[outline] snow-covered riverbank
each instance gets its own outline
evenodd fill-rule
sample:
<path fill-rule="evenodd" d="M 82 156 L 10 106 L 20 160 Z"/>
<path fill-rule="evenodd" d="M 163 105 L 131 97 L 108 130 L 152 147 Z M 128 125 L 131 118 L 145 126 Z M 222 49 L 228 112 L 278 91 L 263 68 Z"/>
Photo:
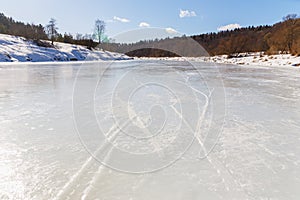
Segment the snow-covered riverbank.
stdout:
<path fill-rule="evenodd" d="M 169 58 L 140 58 L 143 59 L 147 59 L 145 60 L 151 59 L 180 61 L 187 60 L 192 61 L 207 62 L 223 64 L 249 65 L 262 66 L 290 66 L 299 67 L 300 65 L 300 56 L 295 56 L 288 54 L 271 55 L 267 55 L 260 53 L 254 53 L 250 54 L 240 54 L 242 55 L 236 57 L 230 58 L 226 55 L 215 56 L 209 57 L 187 58 L 182 57 L 178 58 L 179 57 Z"/>
<path fill-rule="evenodd" d="M 300 56 L 293 56 L 289 54 L 270 55 L 266 55 L 259 53 L 252 53 L 254 54 L 246 55 L 242 55 L 239 57 L 228 58 L 228 55 L 210 57 L 206 58 L 200 58 L 197 60 L 208 62 L 212 62 L 226 64 L 248 65 L 265 66 L 299 66 L 300 64 Z"/>
<path fill-rule="evenodd" d="M 55 48 L 47 48 L 36 45 L 33 41 L 29 41 L 22 37 L 0 34 L 0 62 L 35 62 L 58 61 L 84 61 L 107 60 L 127 60 L 131 58 L 123 54 L 116 53 L 105 51 L 92 51 L 83 46 L 69 44 L 63 43 L 54 43 Z"/>
<path fill-rule="evenodd" d="M 63 43 L 54 43 L 55 48 L 48 48 L 39 46 L 33 42 L 22 37 L 0 34 L 0 62 L 34 62 L 69 61 L 85 61 L 108 60 L 127 60 L 131 58 L 123 54 L 106 51 L 100 51 L 90 50 L 83 46 Z M 226 55 L 208 57 L 186 58 L 179 57 L 171 58 L 139 58 L 145 60 L 171 60 L 175 61 L 186 60 L 204 62 L 209 62 L 223 64 L 249 65 L 262 66 L 292 66 L 296 67 L 300 66 L 300 56 L 294 56 L 289 54 L 269 55 L 257 52 L 259 53 L 250 53 L 240 54 L 234 57 L 230 58 Z"/>

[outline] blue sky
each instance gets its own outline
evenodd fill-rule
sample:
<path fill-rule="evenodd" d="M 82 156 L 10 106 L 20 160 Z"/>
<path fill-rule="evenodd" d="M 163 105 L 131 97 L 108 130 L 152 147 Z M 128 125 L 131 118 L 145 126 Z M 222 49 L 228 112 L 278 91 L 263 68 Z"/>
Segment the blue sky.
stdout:
<path fill-rule="evenodd" d="M 154 27 L 167 28 L 172 31 L 173 29 L 183 34 L 189 35 L 216 31 L 222 26 L 230 24 L 235 24 L 228 27 L 268 24 L 272 24 L 280 21 L 283 16 L 290 13 L 300 14 L 300 0 L 196 0 L 94 0 L 80 1 L 72 0 L 51 0 L 47 1 L 35 0 L 27 0 L 25 1 L 15 0 L 1 2 L 1 12 L 18 20 L 26 22 L 40 23 L 44 25 L 48 22 L 51 17 L 57 19 L 59 30 L 60 32 L 81 33 L 92 33 L 94 20 L 98 18 L 107 21 L 107 35 L 113 36 L 121 32 L 139 28 L 139 25 Z"/>

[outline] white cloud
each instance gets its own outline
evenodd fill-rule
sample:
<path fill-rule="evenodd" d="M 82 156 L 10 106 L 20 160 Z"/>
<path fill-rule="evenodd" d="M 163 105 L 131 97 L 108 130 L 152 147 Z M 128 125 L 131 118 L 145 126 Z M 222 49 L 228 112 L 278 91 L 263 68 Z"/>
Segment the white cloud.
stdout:
<path fill-rule="evenodd" d="M 175 30 L 176 29 L 170 28 L 166 28 L 165 31 L 170 34 L 176 34 L 179 32 Z"/>
<path fill-rule="evenodd" d="M 145 22 L 141 22 L 139 25 L 139 27 L 150 27 L 150 24 L 149 24 Z"/>
<path fill-rule="evenodd" d="M 114 21 L 118 21 L 123 23 L 127 23 L 131 21 L 130 20 L 125 18 L 122 18 L 115 16 L 113 18 Z"/>
<path fill-rule="evenodd" d="M 241 28 L 241 25 L 239 24 L 227 24 L 229 25 L 222 26 L 218 28 L 218 31 L 222 31 L 233 30 L 239 28 Z"/>
<path fill-rule="evenodd" d="M 193 17 L 197 16 L 195 12 L 193 11 L 186 10 L 182 10 L 180 9 L 179 17 L 181 18 L 188 17 Z"/>

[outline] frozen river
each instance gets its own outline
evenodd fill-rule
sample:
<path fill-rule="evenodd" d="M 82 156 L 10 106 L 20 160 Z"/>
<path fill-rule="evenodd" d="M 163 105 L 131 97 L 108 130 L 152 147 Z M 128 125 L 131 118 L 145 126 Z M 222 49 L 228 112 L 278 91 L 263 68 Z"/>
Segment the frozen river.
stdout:
<path fill-rule="evenodd" d="M 262 199 L 276 199 L 297 200 L 300 196 L 300 69 L 294 68 L 233 66 L 167 61 L 123 61 L 111 63 L 42 64 L 0 65 L 0 199 L 88 199 L 111 200 L 146 200 L 169 199 L 175 200 Z"/>

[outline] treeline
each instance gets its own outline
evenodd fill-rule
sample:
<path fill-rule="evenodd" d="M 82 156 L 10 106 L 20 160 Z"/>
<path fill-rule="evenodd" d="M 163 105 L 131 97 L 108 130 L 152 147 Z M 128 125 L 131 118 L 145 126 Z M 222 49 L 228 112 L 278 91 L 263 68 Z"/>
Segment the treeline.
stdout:
<path fill-rule="evenodd" d="M 0 33 L 21 36 L 35 41 L 38 45 L 48 47 L 54 47 L 48 42 L 43 41 L 48 40 L 86 46 L 91 49 L 94 48 L 100 44 L 100 48 L 110 51 L 124 53 L 130 56 L 144 57 L 163 57 L 186 56 L 193 56 L 224 55 L 222 54 L 232 55 L 245 52 L 265 52 L 269 54 L 275 54 L 279 52 L 296 54 L 300 56 L 300 19 L 294 14 L 288 15 L 284 17 L 282 22 L 277 23 L 272 26 L 262 26 L 254 27 L 254 26 L 227 31 L 190 36 L 186 36 L 171 38 L 150 40 L 129 44 L 109 43 L 107 38 L 104 37 L 105 23 L 98 19 L 95 24 L 95 33 L 86 35 L 78 34 L 76 36 L 66 33 L 62 34 L 57 32 L 57 28 L 54 19 L 52 19 L 52 24 L 44 26 L 20 22 L 14 20 L 10 17 L 6 17 L 3 13 L 0 13 Z M 96 35 L 99 41 L 97 42 L 93 41 Z"/>
<path fill-rule="evenodd" d="M 20 36 L 24 37 L 28 39 L 46 39 L 48 38 L 43 26 L 41 24 L 37 25 L 27 23 L 27 24 L 13 20 L 11 17 L 7 17 L 2 13 L 0 13 L 0 33 L 5 34 Z"/>
<path fill-rule="evenodd" d="M 26 24 L 22 22 L 16 21 L 10 17 L 5 16 L 3 13 L 0 13 L 0 33 L 2 34 L 6 34 L 24 37 L 24 38 L 29 39 L 35 41 L 37 45 L 42 46 L 49 47 L 53 47 L 50 43 L 42 41 L 40 40 L 46 40 L 50 39 L 49 33 L 47 28 L 40 24 L 38 25 L 26 23 L 28 24 Z M 63 34 L 56 32 L 54 40 L 57 42 L 61 42 L 80 45 L 87 46 L 88 48 L 92 48 L 96 47 L 99 43 L 93 41 L 92 36 L 88 34 L 84 35 L 80 34 L 78 34 L 74 37 L 73 35 L 67 33 Z"/>
<path fill-rule="evenodd" d="M 190 56 L 195 57 L 202 56 L 206 56 L 208 55 L 204 48 L 203 48 L 194 40 L 190 37 L 182 36 L 184 37 L 169 38 L 158 40 L 159 39 L 153 40 L 141 41 L 136 43 L 128 44 L 122 43 L 124 44 L 116 43 L 102 43 L 100 47 L 105 50 L 122 53 L 124 53 L 129 56 L 136 57 L 167 57 Z"/>
<path fill-rule="evenodd" d="M 251 26 L 253 27 L 242 28 L 229 31 L 224 31 L 217 33 L 212 33 L 195 36 L 191 36 L 192 40 L 193 39 L 203 46 L 207 50 L 210 55 L 217 55 L 226 54 L 228 55 L 237 53 L 248 52 L 254 52 L 265 51 L 269 48 L 264 36 L 271 31 L 272 27 L 270 26 L 263 26 L 255 27 Z"/>
<path fill-rule="evenodd" d="M 87 34 L 85 35 L 77 34 L 75 37 L 71 34 L 66 33 L 62 35 L 63 34 L 58 33 L 56 37 L 55 36 L 55 41 L 57 42 L 61 42 L 66 43 L 79 45 L 86 46 L 90 49 L 93 48 L 97 47 L 100 44 L 92 39 L 92 36 Z"/>
<path fill-rule="evenodd" d="M 280 52 L 285 53 L 290 53 L 300 55 L 300 19 L 295 15 L 289 15 L 284 17 L 283 21 L 272 26 L 262 26 L 254 27 L 254 26 L 227 31 L 197 35 L 188 37 L 187 36 L 157 40 L 143 41 L 131 44 L 102 44 L 102 49 L 124 53 L 130 56 L 145 57 L 171 57 L 179 55 L 184 56 L 206 56 L 207 54 L 212 55 L 232 55 L 245 52 L 265 52 L 269 54 L 275 54 Z M 204 49 L 192 44 L 193 42 L 201 45 Z"/>

